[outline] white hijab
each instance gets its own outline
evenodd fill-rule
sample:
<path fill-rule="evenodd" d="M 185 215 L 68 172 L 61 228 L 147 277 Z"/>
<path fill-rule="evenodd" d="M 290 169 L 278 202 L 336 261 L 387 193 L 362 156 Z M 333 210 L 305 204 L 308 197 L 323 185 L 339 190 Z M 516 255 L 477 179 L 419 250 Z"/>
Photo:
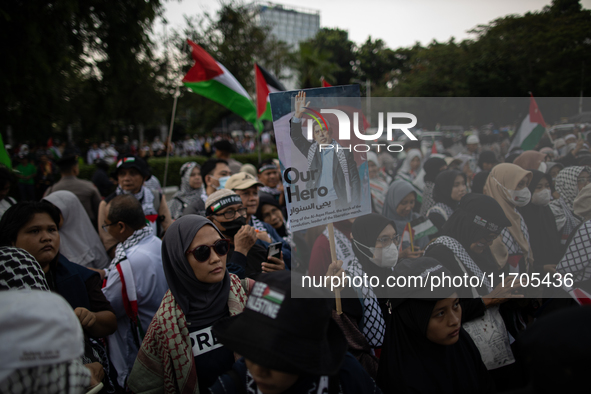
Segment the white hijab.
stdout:
<path fill-rule="evenodd" d="M 59 252 L 72 262 L 87 267 L 99 269 L 103 269 L 109 266 L 110 262 L 103 245 L 87 214 L 78 198 L 72 192 L 63 190 L 54 192 L 44 198 L 59 208 L 63 217 L 63 222 L 62 226 L 59 230 L 60 238 L 60 248 Z"/>

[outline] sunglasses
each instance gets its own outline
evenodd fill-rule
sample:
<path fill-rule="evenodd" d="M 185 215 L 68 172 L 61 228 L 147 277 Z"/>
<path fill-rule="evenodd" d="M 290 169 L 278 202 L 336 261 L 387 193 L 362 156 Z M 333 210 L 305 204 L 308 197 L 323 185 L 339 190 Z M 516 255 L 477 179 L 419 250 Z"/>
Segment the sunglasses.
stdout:
<path fill-rule="evenodd" d="M 218 256 L 225 256 L 229 251 L 229 239 L 219 239 L 212 245 L 201 245 L 192 250 L 187 251 L 186 254 L 191 253 L 198 262 L 205 262 L 210 258 L 211 252 L 212 247 Z"/>

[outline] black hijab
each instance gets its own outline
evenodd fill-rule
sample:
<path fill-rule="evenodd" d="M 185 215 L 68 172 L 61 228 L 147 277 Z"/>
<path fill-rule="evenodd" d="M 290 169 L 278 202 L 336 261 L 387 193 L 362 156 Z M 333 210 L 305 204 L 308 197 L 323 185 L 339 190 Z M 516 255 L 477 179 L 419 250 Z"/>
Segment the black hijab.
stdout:
<path fill-rule="evenodd" d="M 445 170 L 437 175 L 433 192 L 433 198 L 435 202 L 439 202 L 443 203 L 448 206 L 453 210 L 457 209 L 459 203 L 451 198 L 451 195 L 455 180 L 459 176 L 463 176 L 465 183 L 467 180 L 466 175 L 462 172 L 455 170 Z"/>
<path fill-rule="evenodd" d="M 265 205 L 271 205 L 277 208 L 281 211 L 281 207 L 275 198 L 271 195 L 267 193 L 260 193 L 259 196 L 259 204 L 256 211 L 255 216 L 260 220 L 264 222 L 262 211 L 262 207 Z M 285 226 L 285 220 L 283 220 L 283 225 L 279 228 L 275 229 L 281 237 L 287 236 L 287 232 Z"/>
<path fill-rule="evenodd" d="M 379 214 L 371 213 L 357 218 L 353 224 L 351 233 L 353 238 L 352 242 L 353 250 L 365 273 L 369 275 L 373 273 L 383 272 L 384 268 L 377 266 L 368 259 L 372 256 L 372 252 L 367 248 L 375 247 L 376 241 L 380 233 L 390 224 L 396 232 L 396 227 L 394 222 Z"/>
<path fill-rule="evenodd" d="M 435 182 L 435 179 L 440 172 L 440 168 L 447 165 L 444 159 L 437 157 L 431 157 L 424 163 L 423 168 L 425 172 L 424 181 L 427 182 Z"/>
<path fill-rule="evenodd" d="M 445 235 L 455 239 L 461 244 L 472 259 L 483 271 L 492 272 L 498 270 L 496 261 L 492 253 L 488 247 L 480 254 L 474 253 L 470 248 L 471 244 L 487 236 L 491 233 L 500 234 L 504 228 L 511 226 L 511 222 L 507 218 L 498 202 L 491 197 L 483 194 L 470 193 L 462 197 L 458 208 L 452 215 L 444 225 L 441 230 L 442 235 Z"/>
<path fill-rule="evenodd" d="M 219 233 L 220 237 L 224 238 L 220 231 L 207 219 L 198 215 L 185 215 L 173 222 L 166 232 L 162 242 L 162 260 L 164 272 L 171 292 L 184 313 L 188 323 L 197 327 L 203 327 L 212 324 L 221 318 L 226 316 L 228 311 L 227 303 L 231 284 L 230 275 L 227 270 L 221 282 L 211 284 L 200 282 L 195 276 L 194 272 L 187 259 L 186 253 L 198 231 L 205 225 L 210 225 Z"/>
<path fill-rule="evenodd" d="M 482 171 L 478 173 L 477 173 L 472 180 L 471 191 L 473 193 L 484 194 L 483 189 L 486 182 L 490 173 L 490 171 Z"/>
<path fill-rule="evenodd" d="M 560 243 L 560 237 L 556 225 L 555 218 L 549 206 L 539 206 L 530 201 L 530 203 L 523 207 L 518 209 L 522 216 L 528 228 L 530 244 L 535 257 L 534 264 L 536 272 L 543 272 L 543 265 L 550 264 L 557 264 L 561 258 L 561 252 L 563 248 Z M 537 185 L 544 177 L 552 186 L 552 180 L 550 175 L 537 170 L 529 170 L 533 173 L 532 180 L 528 187 L 533 197 Z"/>
<path fill-rule="evenodd" d="M 458 341 L 452 345 L 446 346 L 437 344 L 427 339 L 427 331 L 432 312 L 438 300 L 447 298 L 456 291 L 452 288 L 439 288 L 437 294 L 427 294 L 421 287 L 404 289 L 400 295 L 410 296 L 425 295 L 430 297 L 425 299 L 409 298 L 397 299 L 392 311 L 388 316 L 386 336 L 381 354 L 377 382 L 384 393 L 483 393 L 490 392 L 490 379 L 479 352 L 469 335 L 461 327 Z M 397 265 L 394 271 L 395 276 L 423 276 L 427 271 L 432 275 L 452 275 L 434 259 L 426 257 L 415 259 L 405 260 Z"/>

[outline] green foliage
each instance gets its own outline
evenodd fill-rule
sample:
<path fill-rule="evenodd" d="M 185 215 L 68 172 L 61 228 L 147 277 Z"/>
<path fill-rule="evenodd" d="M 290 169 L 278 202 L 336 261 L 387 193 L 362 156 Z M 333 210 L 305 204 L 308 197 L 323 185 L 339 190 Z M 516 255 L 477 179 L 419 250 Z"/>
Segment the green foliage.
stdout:
<path fill-rule="evenodd" d="M 183 164 L 190 161 L 194 161 L 201 165 L 209 158 L 203 156 L 196 156 L 192 157 L 169 157 L 169 166 L 167 178 L 167 186 L 179 186 L 181 182 L 180 169 Z M 147 161 L 153 173 L 162 183 L 164 180 L 166 158 L 152 158 Z M 239 154 L 231 155 L 231 157 L 244 164 L 251 163 L 257 168 L 259 164 L 257 152 L 249 154 Z M 88 165 L 80 162 L 79 167 L 80 171 L 79 178 L 90 180 L 96 168 L 94 165 Z M 277 158 L 277 154 L 271 154 L 261 153 L 261 160 L 273 159 Z M 115 163 L 109 168 L 109 173 L 115 170 Z"/>

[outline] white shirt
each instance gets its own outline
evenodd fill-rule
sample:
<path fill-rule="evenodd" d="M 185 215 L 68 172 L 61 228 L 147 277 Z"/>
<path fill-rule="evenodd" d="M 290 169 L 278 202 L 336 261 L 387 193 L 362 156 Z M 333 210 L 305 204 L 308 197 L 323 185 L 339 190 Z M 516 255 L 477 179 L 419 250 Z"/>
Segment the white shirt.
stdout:
<path fill-rule="evenodd" d="M 131 267 L 136 285 L 138 316 L 145 334 L 160 305 L 163 297 L 168 289 L 168 285 L 162 268 L 161 251 L 162 241 L 153 235 L 144 239 L 134 246 L 126 251 Z M 111 304 L 117 318 L 117 331 L 108 337 L 109 350 L 111 360 L 118 374 L 118 383 L 123 387 L 135 361 L 139 348 L 134 344 L 133 336 L 123 303 L 122 294 L 122 284 L 117 269 L 112 269 L 109 273 L 106 285 L 102 290 L 105 296 Z"/>

